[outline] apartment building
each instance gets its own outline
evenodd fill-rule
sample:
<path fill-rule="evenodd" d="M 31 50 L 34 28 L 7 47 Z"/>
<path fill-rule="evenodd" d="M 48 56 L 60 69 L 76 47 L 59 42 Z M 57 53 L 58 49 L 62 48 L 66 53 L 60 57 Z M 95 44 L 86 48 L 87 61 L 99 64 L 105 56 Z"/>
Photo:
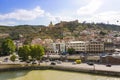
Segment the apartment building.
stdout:
<path fill-rule="evenodd" d="M 104 42 L 104 52 L 107 53 L 113 53 L 115 48 L 114 45 L 114 43 L 110 42 Z"/>
<path fill-rule="evenodd" d="M 54 54 L 59 54 L 63 52 L 65 52 L 66 47 L 65 49 L 65 43 L 51 43 L 51 45 L 50 43 L 48 47 L 49 49 L 49 53 Z"/>
<path fill-rule="evenodd" d="M 88 44 L 86 52 L 89 54 L 99 55 L 97 54 L 102 53 L 104 52 L 104 42 L 98 41 L 90 41 Z"/>
<path fill-rule="evenodd" d="M 72 41 L 67 43 L 66 44 L 66 49 L 70 48 L 74 48 L 77 53 L 81 53 L 86 52 L 86 50 L 88 42 L 84 41 Z"/>
<path fill-rule="evenodd" d="M 112 53 L 114 50 L 114 44 L 112 42 L 108 42 L 96 41 L 71 41 L 66 43 L 62 42 L 58 42 L 49 44 L 48 49 L 49 47 L 49 53 L 59 54 L 60 53 L 66 52 L 68 48 L 72 48 L 75 49 L 76 53 L 80 54 L 81 53 L 87 53 L 89 56 L 89 54 L 94 55 L 98 55 L 102 53 Z"/>

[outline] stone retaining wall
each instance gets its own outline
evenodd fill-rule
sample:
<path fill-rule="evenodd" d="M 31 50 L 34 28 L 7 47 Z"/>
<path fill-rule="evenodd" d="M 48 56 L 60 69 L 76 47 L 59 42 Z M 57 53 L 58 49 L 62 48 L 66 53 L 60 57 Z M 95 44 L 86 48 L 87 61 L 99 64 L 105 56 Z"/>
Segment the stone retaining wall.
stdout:
<path fill-rule="evenodd" d="M 49 65 L 44 66 L 46 65 L 43 66 L 42 64 L 41 66 L 35 65 L 30 66 L 16 65 L 5 65 L 10 67 L 0 68 L 0 72 L 3 71 L 10 71 L 23 70 L 49 70 L 47 69 L 57 70 L 70 71 L 77 72 L 90 73 L 100 75 L 113 76 L 115 76 L 120 77 L 120 72 L 108 71 L 96 70 L 84 69 L 82 68 L 68 67 L 63 66 Z M 0 65 L 1 66 L 6 66 L 4 65 Z"/>

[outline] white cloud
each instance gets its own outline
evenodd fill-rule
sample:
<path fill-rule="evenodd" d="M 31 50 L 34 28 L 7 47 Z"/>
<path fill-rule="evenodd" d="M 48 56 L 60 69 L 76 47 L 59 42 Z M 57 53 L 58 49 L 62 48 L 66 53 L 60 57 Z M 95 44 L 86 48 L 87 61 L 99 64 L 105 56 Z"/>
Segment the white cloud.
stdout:
<path fill-rule="evenodd" d="M 56 21 L 56 17 L 50 14 L 51 13 L 46 13 L 45 16 L 51 21 Z"/>
<path fill-rule="evenodd" d="M 72 17 L 66 17 L 66 14 L 65 16 L 52 14 L 43 10 L 38 6 L 33 9 L 32 10 L 20 9 L 17 10 L 6 14 L 0 14 L 0 19 L 1 21 L 5 21 L 6 22 L 1 22 L 0 24 L 3 25 L 9 25 L 10 24 L 11 26 L 12 22 L 12 19 L 16 20 L 27 21 L 34 20 L 40 17 L 44 17 L 42 18 L 46 19 L 50 21 L 57 22 L 65 20 L 70 21 L 68 20 L 72 20 Z M 11 20 L 11 22 L 7 22 L 4 20 Z"/>
<path fill-rule="evenodd" d="M 3 14 L 0 14 L 0 20 L 10 19 L 21 20 L 25 20 L 25 21 L 29 20 L 33 20 L 44 15 L 44 10 L 42 10 L 38 5 L 37 7 L 31 10 L 20 9 L 10 13 L 5 14 L 1 15 Z"/>
<path fill-rule="evenodd" d="M 23 9 L 19 9 L 9 13 L 4 14 L 0 14 L 0 25 L 16 25 L 16 23 L 20 23 L 15 20 L 18 20 L 23 21 L 22 24 L 26 23 L 24 22 L 29 23 L 36 22 L 37 25 L 37 22 L 39 22 L 40 19 L 44 21 L 43 22 L 41 21 L 43 24 L 46 20 L 46 22 L 52 21 L 56 23 L 62 21 L 69 21 L 79 19 L 80 23 L 81 21 L 94 22 L 102 22 L 107 23 L 109 20 L 109 23 L 114 24 L 119 24 L 120 26 L 120 21 L 118 23 L 117 20 L 120 20 L 120 15 L 120 11 L 114 11 L 104 12 L 98 13 L 98 11 L 97 11 L 101 6 L 103 2 L 103 0 L 85 0 L 85 3 L 89 3 L 88 4 L 82 7 L 77 10 L 77 14 L 76 15 L 76 10 L 74 11 L 68 10 L 67 12 L 66 10 L 62 12 L 57 12 L 53 14 L 52 14 L 49 12 L 45 11 L 38 6 L 33 9 L 29 10 Z M 40 18 L 41 17 L 43 18 Z M 39 17 L 39 20 L 38 19 Z"/>
<path fill-rule="evenodd" d="M 102 0 L 89 0 L 89 3 L 86 5 L 78 9 L 77 12 L 78 15 L 89 15 L 94 13 L 94 11 L 95 13 L 97 9 L 98 10 L 102 4 Z"/>
<path fill-rule="evenodd" d="M 16 24 L 16 22 L 10 21 L 6 21 L 4 22 L 0 22 L 0 25 L 12 26 Z"/>
<path fill-rule="evenodd" d="M 86 21 L 93 22 L 102 22 L 106 23 L 109 22 L 111 24 L 116 24 L 120 25 L 120 22 L 116 22 L 120 20 L 120 11 L 110 11 L 108 12 L 104 12 L 100 13 L 88 18 L 86 18 Z"/>
<path fill-rule="evenodd" d="M 74 20 L 72 17 L 63 15 L 53 15 L 49 13 L 45 13 L 45 17 L 49 19 L 51 21 L 56 22 L 65 21 L 69 21 Z"/>
<path fill-rule="evenodd" d="M 58 21 L 68 21 L 75 20 L 73 17 L 67 16 L 58 16 L 56 17 Z"/>

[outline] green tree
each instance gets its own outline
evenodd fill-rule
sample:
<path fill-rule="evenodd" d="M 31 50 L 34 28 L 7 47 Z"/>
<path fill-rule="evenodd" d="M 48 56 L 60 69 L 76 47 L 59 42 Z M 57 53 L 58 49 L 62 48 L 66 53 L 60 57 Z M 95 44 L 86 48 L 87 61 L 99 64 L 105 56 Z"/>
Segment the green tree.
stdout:
<path fill-rule="evenodd" d="M 14 31 L 9 34 L 11 39 L 16 40 L 20 39 L 19 38 L 19 33 L 15 31 Z"/>
<path fill-rule="evenodd" d="M 37 60 L 39 60 L 39 65 L 40 63 L 40 61 L 41 59 L 45 53 L 45 51 L 43 47 L 39 45 L 37 47 L 36 45 L 37 54 L 36 52 L 37 56 Z"/>
<path fill-rule="evenodd" d="M 115 35 L 113 36 L 115 37 L 119 37 L 119 35 L 117 34 Z"/>
<path fill-rule="evenodd" d="M 107 33 L 104 31 L 100 31 L 100 33 L 98 34 L 105 36 Z"/>
<path fill-rule="evenodd" d="M 45 52 L 43 47 L 39 45 L 24 45 L 24 46 L 19 48 L 18 53 L 18 54 L 24 61 L 28 60 L 29 56 L 33 59 L 31 60 L 39 60 L 40 61 Z"/>
<path fill-rule="evenodd" d="M 30 39 L 26 39 L 23 44 L 25 45 L 29 45 L 31 42 L 31 40 Z"/>
<path fill-rule="evenodd" d="M 2 47 L 1 45 L 3 55 L 9 55 L 13 53 L 15 51 L 16 47 L 14 44 L 14 43 L 11 39 L 7 39 L 2 42 Z"/>
<path fill-rule="evenodd" d="M 16 58 L 16 55 L 13 54 L 10 58 L 10 60 L 14 62 Z"/>
<path fill-rule="evenodd" d="M 46 53 L 51 49 L 49 48 L 45 46 L 44 47 L 43 45 L 44 51 Z"/>
<path fill-rule="evenodd" d="M 31 49 L 30 54 L 30 55 L 32 59 L 35 59 L 37 55 L 36 54 L 35 46 L 34 45 L 30 45 L 30 51 Z"/>
<path fill-rule="evenodd" d="M 31 50 L 30 55 L 32 58 L 33 59 L 39 60 L 39 64 L 42 57 L 45 53 L 44 48 L 42 46 L 38 45 L 33 45 L 31 46 L 30 47 Z"/>
<path fill-rule="evenodd" d="M 68 48 L 67 51 L 70 55 L 75 53 L 75 49 L 73 48 Z"/>
<path fill-rule="evenodd" d="M 24 46 L 19 48 L 18 53 L 18 54 L 21 58 L 24 62 L 25 61 L 28 60 L 28 56 L 30 56 L 30 52 L 31 50 L 29 46 L 30 45 L 24 45 Z"/>

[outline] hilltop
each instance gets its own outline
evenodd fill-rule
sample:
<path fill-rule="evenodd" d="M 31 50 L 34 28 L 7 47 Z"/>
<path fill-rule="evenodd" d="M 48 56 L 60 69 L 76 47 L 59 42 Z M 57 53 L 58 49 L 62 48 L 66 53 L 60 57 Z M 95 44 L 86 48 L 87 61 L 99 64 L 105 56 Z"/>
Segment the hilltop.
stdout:
<path fill-rule="evenodd" d="M 69 21 L 71 22 L 64 21 L 60 21 L 62 22 L 53 25 L 51 22 L 49 26 L 39 25 L 27 25 L 11 26 L 0 26 L 0 34 L 9 34 L 9 38 L 10 37 L 13 39 L 18 39 L 20 33 L 21 34 L 26 38 L 31 39 L 32 39 L 36 37 L 40 37 L 42 39 L 48 38 L 57 39 L 69 38 L 70 36 L 70 38 L 73 37 L 79 40 L 79 36 L 80 36 L 82 31 L 87 30 L 86 33 L 89 30 L 95 30 L 99 32 L 100 31 L 102 31 L 106 33 L 109 31 L 120 31 L 120 26 L 116 25 L 107 24 L 99 23 L 85 23 L 87 22 L 80 23 L 77 20 L 73 21 Z"/>

